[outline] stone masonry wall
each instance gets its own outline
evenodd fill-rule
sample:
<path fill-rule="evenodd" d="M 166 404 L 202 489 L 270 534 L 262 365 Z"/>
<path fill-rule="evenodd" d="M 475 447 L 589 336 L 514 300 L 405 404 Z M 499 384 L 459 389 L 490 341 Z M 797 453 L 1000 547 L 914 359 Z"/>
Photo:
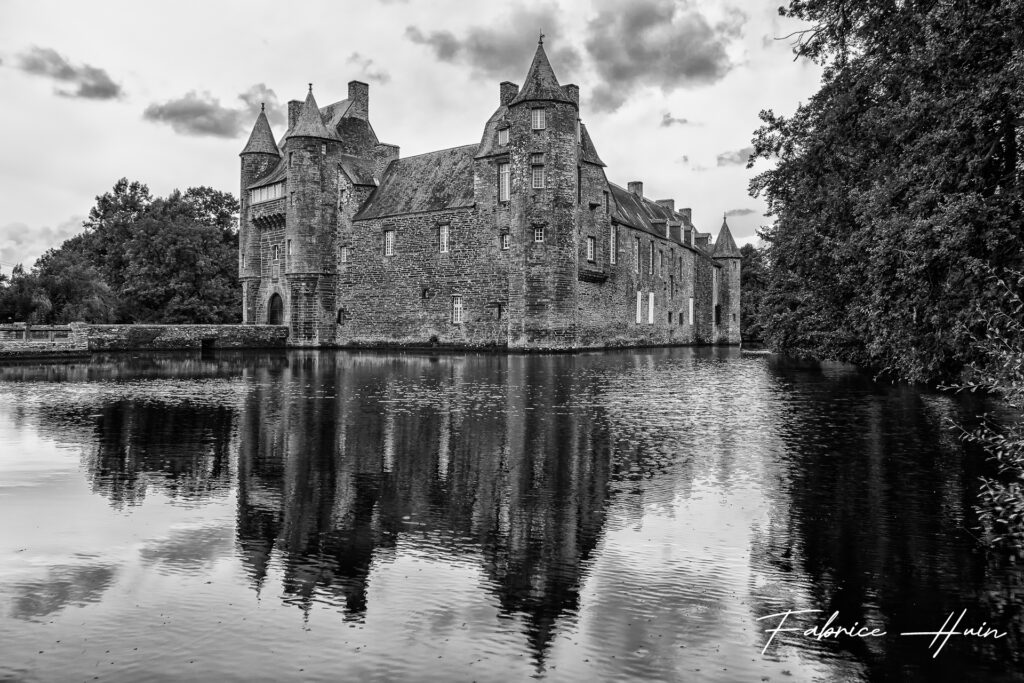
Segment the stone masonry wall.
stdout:
<path fill-rule="evenodd" d="M 152 350 L 174 350 L 210 348 L 283 348 L 287 342 L 288 328 L 283 326 L 257 325 L 84 325 L 89 351 Z"/>

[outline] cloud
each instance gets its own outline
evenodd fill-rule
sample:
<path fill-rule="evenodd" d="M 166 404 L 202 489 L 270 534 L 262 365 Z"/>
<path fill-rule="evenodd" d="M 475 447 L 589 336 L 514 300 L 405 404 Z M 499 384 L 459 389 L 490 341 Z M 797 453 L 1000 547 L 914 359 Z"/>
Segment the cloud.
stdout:
<path fill-rule="evenodd" d="M 390 81 L 390 74 L 385 70 L 379 67 L 375 68 L 373 59 L 364 56 L 357 52 L 353 52 L 348 58 L 347 63 L 357 65 L 367 79 L 376 81 L 383 84 Z"/>
<path fill-rule="evenodd" d="M 744 165 L 748 162 L 749 157 L 754 153 L 754 148 L 749 146 L 738 150 L 724 152 L 717 155 L 717 166 Z"/>
<path fill-rule="evenodd" d="M 684 156 L 681 156 L 676 159 L 676 163 L 682 164 L 685 165 L 689 164 L 689 157 L 686 155 L 682 155 Z"/>
<path fill-rule="evenodd" d="M 542 29 L 545 36 L 545 49 L 553 67 L 563 83 L 579 68 L 581 61 L 578 51 L 571 46 L 559 43 L 563 35 L 559 19 L 565 15 L 554 5 L 529 8 L 515 7 L 507 17 L 493 22 L 494 26 L 472 26 L 456 35 L 448 30 L 426 32 L 415 26 L 407 26 L 404 36 L 413 43 L 429 46 L 437 59 L 446 62 L 469 66 L 474 77 L 508 79 L 524 75 L 537 46 L 525 37 L 537 35 Z"/>
<path fill-rule="evenodd" d="M 67 239 L 81 232 L 84 216 L 78 215 L 70 218 L 54 227 L 44 226 L 40 228 L 31 228 L 24 223 L 18 222 L 9 223 L 0 227 L 0 271 L 9 274 L 12 266 L 21 263 L 29 270 L 33 262 L 48 249 L 58 247 Z"/>
<path fill-rule="evenodd" d="M 739 11 L 730 12 L 726 21 L 713 23 L 698 9 L 696 0 L 641 0 L 625 3 L 606 0 L 601 11 L 586 25 L 585 48 L 603 82 L 592 92 L 591 105 L 600 112 L 616 110 L 641 86 L 658 87 L 666 93 L 678 88 L 712 83 L 723 78 L 734 66 L 725 52 L 727 45 L 739 35 L 746 17 Z"/>
<path fill-rule="evenodd" d="M 663 127 L 670 127 L 673 125 L 686 125 L 690 123 L 688 119 L 673 117 L 670 112 L 666 112 L 663 116 L 660 126 Z"/>
<path fill-rule="evenodd" d="M 751 215 L 759 213 L 758 211 L 752 209 L 746 208 L 742 208 L 738 209 L 733 209 L 726 211 L 726 216 L 730 217 L 735 216 L 742 216 Z"/>
<path fill-rule="evenodd" d="M 66 97 L 105 100 L 119 98 L 123 93 L 121 86 L 115 82 L 105 70 L 88 64 L 72 65 L 67 58 L 52 49 L 34 46 L 17 56 L 17 68 L 28 74 L 47 77 L 59 82 L 69 84 L 71 88 L 54 88 L 57 94 Z"/>
<path fill-rule="evenodd" d="M 222 105 L 219 99 L 207 92 L 190 91 L 181 97 L 161 103 L 151 103 L 143 113 L 143 118 L 150 121 L 169 124 L 175 132 L 187 135 L 233 138 L 247 134 L 260 110 L 261 103 L 265 103 L 267 116 L 272 125 L 282 125 L 285 119 L 275 92 L 262 83 L 258 83 L 236 97 L 242 104 L 234 107 Z"/>

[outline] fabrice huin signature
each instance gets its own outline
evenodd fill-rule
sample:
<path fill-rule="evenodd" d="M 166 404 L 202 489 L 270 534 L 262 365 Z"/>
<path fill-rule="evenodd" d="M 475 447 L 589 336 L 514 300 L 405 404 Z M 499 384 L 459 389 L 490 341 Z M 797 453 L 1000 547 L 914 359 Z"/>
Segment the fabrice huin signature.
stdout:
<path fill-rule="evenodd" d="M 787 632 L 801 632 L 806 637 L 811 637 L 819 641 L 837 638 L 843 636 L 862 638 L 880 637 L 887 635 L 886 631 L 866 626 L 862 626 L 856 621 L 850 626 L 838 625 L 839 611 L 834 611 L 825 623 L 807 628 L 785 627 L 787 619 L 795 615 L 819 613 L 824 610 L 808 609 L 806 610 L 790 610 L 758 617 L 758 621 L 773 619 L 778 620 L 774 628 L 764 629 L 770 635 L 762 651 L 764 655 L 777 634 Z M 952 636 L 999 639 L 1008 634 L 988 626 L 984 622 L 979 626 L 964 626 L 963 630 L 958 630 L 967 614 L 966 608 L 954 620 L 955 612 L 951 612 L 939 630 L 927 631 L 901 632 L 897 635 L 910 637 L 933 636 L 928 649 L 938 646 L 932 656 L 937 657 Z"/>

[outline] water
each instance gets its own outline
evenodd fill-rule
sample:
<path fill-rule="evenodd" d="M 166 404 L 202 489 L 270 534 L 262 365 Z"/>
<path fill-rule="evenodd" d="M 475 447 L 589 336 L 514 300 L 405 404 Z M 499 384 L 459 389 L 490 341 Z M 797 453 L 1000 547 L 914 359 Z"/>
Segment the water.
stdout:
<path fill-rule="evenodd" d="M 112 356 L 81 364 L 0 366 L 0 680 L 54 681 L 287 680 L 692 680 L 725 681 L 899 680 L 1021 680 L 1024 600 L 1020 571 L 985 558 L 971 534 L 979 456 L 964 452 L 945 420 L 968 420 L 979 406 L 905 387 L 876 385 L 850 367 L 796 365 L 732 350 L 674 349 L 562 356 L 440 355 L 304 352 L 202 356 Z M 798 632 L 781 632 L 769 646 L 764 615 L 799 609 L 823 610 L 786 623 L 808 629 L 838 610 L 835 625 L 871 625 L 886 636 L 816 639 Z M 938 655 L 929 638 L 898 633 L 938 630 L 950 613 L 967 609 L 961 628 L 986 622 L 1004 638 L 951 637 Z"/>

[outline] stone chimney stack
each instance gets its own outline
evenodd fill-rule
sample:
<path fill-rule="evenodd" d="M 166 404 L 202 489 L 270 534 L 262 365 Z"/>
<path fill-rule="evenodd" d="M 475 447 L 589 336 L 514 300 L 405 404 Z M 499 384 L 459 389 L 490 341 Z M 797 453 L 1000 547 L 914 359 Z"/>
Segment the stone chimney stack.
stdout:
<path fill-rule="evenodd" d="M 579 108 L 579 87 L 575 84 L 568 84 L 561 87 L 566 96 L 576 105 L 577 109 Z"/>
<path fill-rule="evenodd" d="M 369 87 L 367 83 L 353 80 L 348 83 L 348 98 L 350 102 L 349 115 L 355 118 L 364 120 L 368 120 L 368 93 Z"/>
<path fill-rule="evenodd" d="M 374 175 L 379 180 L 382 176 L 384 171 L 391 161 L 399 158 L 399 146 L 385 143 L 378 143 L 373 150 L 374 166 Z"/>
<path fill-rule="evenodd" d="M 655 203 L 671 212 L 675 212 L 675 203 L 674 199 L 661 199 L 656 201 Z"/>
<path fill-rule="evenodd" d="M 628 191 L 638 197 L 643 197 L 643 181 L 629 181 L 627 187 Z"/>
<path fill-rule="evenodd" d="M 288 102 L 288 128 L 289 130 L 293 129 L 301 113 L 303 106 L 303 102 L 298 100 L 292 100 Z"/>
<path fill-rule="evenodd" d="M 500 105 L 504 105 L 506 106 L 518 95 L 519 87 L 517 84 L 507 81 L 505 81 L 500 84 Z"/>
<path fill-rule="evenodd" d="M 678 211 L 684 218 L 686 224 L 691 224 L 692 220 L 692 209 L 688 207 L 686 208 L 682 208 Z"/>

